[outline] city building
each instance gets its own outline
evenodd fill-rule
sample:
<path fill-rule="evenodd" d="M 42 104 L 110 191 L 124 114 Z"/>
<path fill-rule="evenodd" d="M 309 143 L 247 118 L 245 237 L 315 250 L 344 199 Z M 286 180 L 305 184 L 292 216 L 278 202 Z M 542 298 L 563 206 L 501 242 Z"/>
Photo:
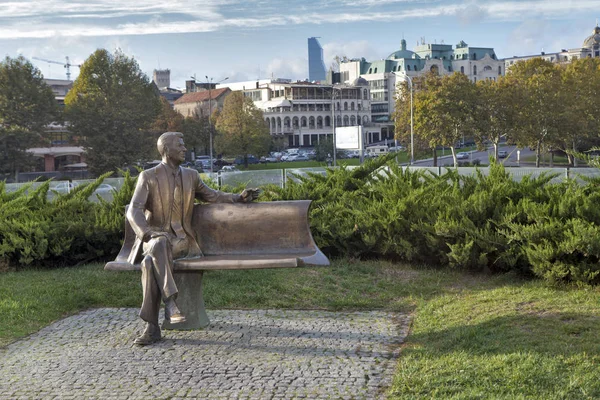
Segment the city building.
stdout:
<path fill-rule="evenodd" d="M 308 40 L 308 57 L 309 77 L 309 81 L 314 82 L 324 82 L 326 78 L 326 70 L 323 58 L 323 50 L 318 40 L 318 38 L 314 37 L 309 37 Z"/>
<path fill-rule="evenodd" d="M 277 147 L 282 149 L 288 147 L 313 147 L 326 137 L 332 137 L 334 125 L 338 127 L 345 126 L 364 126 L 367 143 L 380 140 L 380 130 L 371 124 L 370 116 L 371 112 L 369 87 L 367 81 L 363 79 L 358 79 L 350 84 L 325 85 L 304 81 L 292 82 L 288 79 L 266 79 L 267 80 L 231 83 L 219 85 L 219 87 L 228 87 L 234 90 L 242 90 L 246 96 L 250 97 L 256 106 L 263 111 L 264 118 Z"/>
<path fill-rule="evenodd" d="M 554 63 L 570 63 L 571 61 L 583 58 L 600 58 L 600 28 L 598 25 L 592 30 L 592 34 L 585 39 L 581 47 L 569 49 L 563 49 L 559 52 L 552 52 L 548 53 L 543 51 L 540 54 L 536 54 L 524 56 L 515 56 L 504 59 L 505 67 L 508 70 L 513 65 L 518 62 L 536 58 L 541 58 Z"/>
<path fill-rule="evenodd" d="M 171 87 L 170 86 L 170 70 L 168 69 L 155 70 L 157 69 L 153 70 L 153 81 L 159 89 L 160 90 Z"/>
<path fill-rule="evenodd" d="M 505 74 L 504 62 L 497 59 L 493 48 L 473 47 L 462 41 L 453 48 L 452 45 L 426 43 L 422 40 L 413 51 L 408 50 L 406 41 L 402 38 L 400 49 L 392 53 L 385 59 L 370 62 L 364 59 L 343 59 L 340 64 L 341 82 L 353 82 L 359 77 L 363 78 L 369 83 L 371 99 L 371 121 L 381 126 L 381 140 L 388 140 L 393 138 L 393 124 L 391 116 L 394 110 L 397 84 L 407 79 L 419 76 L 429 72 L 445 75 L 460 72 L 465 74 L 474 82 L 483 79 L 494 79 Z"/>
<path fill-rule="evenodd" d="M 225 97 L 232 91 L 226 87 L 225 88 L 213 89 L 187 93 L 177 99 L 174 103 L 174 109 L 185 117 L 189 117 L 193 116 L 198 117 L 202 117 L 209 116 L 211 112 L 217 109 L 222 109 Z"/>
<path fill-rule="evenodd" d="M 73 85 L 73 81 L 69 80 L 57 79 L 42 79 L 51 89 L 58 104 L 61 108 L 64 107 L 64 101 L 67 94 Z"/>

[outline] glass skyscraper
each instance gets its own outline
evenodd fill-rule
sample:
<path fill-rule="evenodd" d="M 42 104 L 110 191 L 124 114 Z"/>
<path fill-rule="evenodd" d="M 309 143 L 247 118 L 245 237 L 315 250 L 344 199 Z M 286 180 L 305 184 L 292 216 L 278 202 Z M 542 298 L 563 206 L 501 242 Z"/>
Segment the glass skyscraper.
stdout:
<path fill-rule="evenodd" d="M 308 40 L 308 54 L 309 76 L 309 81 L 325 82 L 326 78 L 326 70 L 325 65 L 323 59 L 323 50 L 319 42 L 316 37 L 309 37 Z"/>

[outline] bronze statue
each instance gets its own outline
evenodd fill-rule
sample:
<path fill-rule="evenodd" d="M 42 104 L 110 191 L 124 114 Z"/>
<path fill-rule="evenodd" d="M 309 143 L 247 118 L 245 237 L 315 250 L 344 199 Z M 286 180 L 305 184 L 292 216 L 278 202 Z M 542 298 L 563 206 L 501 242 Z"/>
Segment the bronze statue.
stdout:
<path fill-rule="evenodd" d="M 144 171 L 140 175 L 126 216 L 136 235 L 130 262 L 134 262 L 139 253 L 143 256 L 142 267 L 143 301 L 139 316 L 147 323 L 143 334 L 133 342 L 139 345 L 149 345 L 161 339 L 161 333 L 158 320 L 161 298 L 165 305 L 165 319 L 174 324 L 183 322 L 187 319 L 178 308 L 176 301 L 178 291 L 173 276 L 173 260 L 182 258 L 201 257 L 202 253 L 194 237 L 191 225 L 194 198 L 209 202 L 251 202 L 257 198 L 259 192 L 255 189 L 247 189 L 238 195 L 211 189 L 202 182 L 197 171 L 179 166 L 185 161 L 186 150 L 183 139 L 183 134 L 178 132 L 167 132 L 158 137 L 157 146 L 163 160 L 158 166 Z"/>

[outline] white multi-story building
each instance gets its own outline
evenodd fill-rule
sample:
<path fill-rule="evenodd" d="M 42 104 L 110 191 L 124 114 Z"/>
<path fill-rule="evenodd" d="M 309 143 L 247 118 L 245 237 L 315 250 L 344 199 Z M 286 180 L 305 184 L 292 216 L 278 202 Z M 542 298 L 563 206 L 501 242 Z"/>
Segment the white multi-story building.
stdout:
<path fill-rule="evenodd" d="M 381 125 L 381 141 L 393 137 L 392 128 L 393 123 L 391 116 L 394 110 L 395 105 L 396 85 L 405 80 L 407 76 L 411 78 L 430 72 L 442 75 L 450 74 L 456 71 L 466 74 L 473 82 L 483 79 L 494 79 L 505 74 L 504 62 L 497 59 L 493 48 L 471 47 L 462 41 L 453 48 L 451 45 L 422 43 L 416 47 L 414 51 L 407 50 L 406 42 L 403 38 L 400 49 L 390 54 L 386 59 L 370 62 L 364 59 L 343 60 L 340 64 L 341 81 L 351 82 L 361 77 L 368 81 L 370 87 L 371 99 L 372 121 Z"/>
<path fill-rule="evenodd" d="M 536 58 L 541 58 L 554 63 L 570 63 L 571 61 L 583 58 L 600 58 L 600 27 L 596 26 L 593 30 L 591 35 L 585 39 L 581 47 L 570 49 L 563 49 L 559 52 L 552 52 L 550 53 L 542 52 L 538 54 L 523 56 L 512 56 L 514 57 L 504 59 L 506 69 L 508 70 L 513 65 L 518 62 Z"/>
<path fill-rule="evenodd" d="M 233 90 L 241 90 L 252 99 L 257 107 L 262 110 L 272 136 L 282 147 L 312 147 L 319 143 L 322 139 L 333 135 L 334 126 L 364 126 L 367 143 L 379 140 L 379 129 L 371 125 L 371 108 L 370 91 L 367 80 L 357 79 L 350 84 L 326 85 L 307 82 L 292 82 L 286 79 L 268 79 L 266 80 L 221 84 L 217 87 L 228 87 Z"/>

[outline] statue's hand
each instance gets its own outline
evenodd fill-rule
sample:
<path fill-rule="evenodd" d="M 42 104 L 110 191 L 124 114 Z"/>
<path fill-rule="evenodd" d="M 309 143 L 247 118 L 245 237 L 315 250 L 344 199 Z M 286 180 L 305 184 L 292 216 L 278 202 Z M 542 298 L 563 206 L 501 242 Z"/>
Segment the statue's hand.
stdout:
<path fill-rule="evenodd" d="M 260 191 L 256 188 L 252 188 L 254 189 L 246 189 L 242 192 L 240 196 L 241 196 L 242 202 L 248 203 L 253 201 L 257 199 L 259 195 Z"/>
<path fill-rule="evenodd" d="M 143 241 L 147 242 L 148 241 L 151 239 L 156 238 L 162 236 L 168 238 L 169 234 L 167 232 L 155 231 L 151 230 L 147 232 L 144 235 Z"/>

